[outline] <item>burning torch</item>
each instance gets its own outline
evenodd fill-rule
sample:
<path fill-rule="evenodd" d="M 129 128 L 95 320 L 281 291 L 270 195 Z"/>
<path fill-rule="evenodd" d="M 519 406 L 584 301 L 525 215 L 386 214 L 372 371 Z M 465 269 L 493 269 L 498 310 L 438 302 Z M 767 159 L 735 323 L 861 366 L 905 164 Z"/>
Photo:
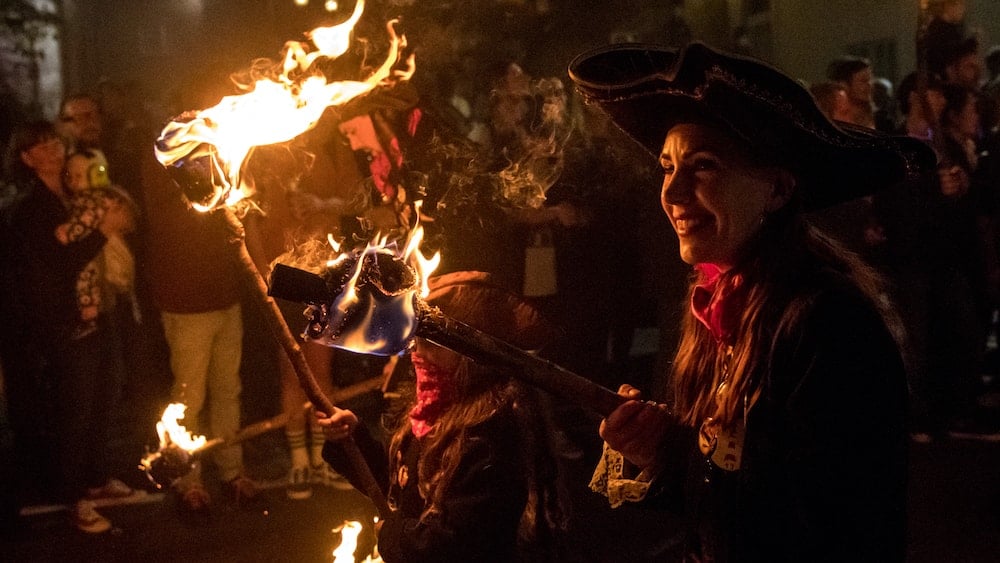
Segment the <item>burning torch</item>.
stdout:
<path fill-rule="evenodd" d="M 364 0 L 359 0 L 350 19 L 338 25 L 315 29 L 308 34 L 313 46 L 298 42 L 288 42 L 283 62 L 272 70 L 273 77 L 260 79 L 244 86 L 244 93 L 223 98 L 216 106 L 182 115 L 166 126 L 156 144 L 156 157 L 181 187 L 194 210 L 213 214 L 227 224 L 232 250 L 244 276 L 264 311 L 269 327 L 289 359 L 307 396 L 316 408 L 326 413 L 336 413 L 336 407 L 321 391 L 295 338 L 290 331 L 246 249 L 243 226 L 234 209 L 248 204 L 246 198 L 253 193 L 252 179 L 245 173 L 243 164 L 254 148 L 289 141 L 315 126 L 326 108 L 343 104 L 380 86 L 409 78 L 413 71 L 413 56 L 406 60 L 405 69 L 398 68 L 406 42 L 394 29 L 395 21 L 388 22 L 389 56 L 364 80 L 329 81 L 316 65 L 317 61 L 336 59 L 348 50 L 352 31 L 364 8 Z M 343 448 L 366 493 L 382 516 L 389 514 L 389 507 L 367 464 L 353 441 L 346 441 Z"/>
<path fill-rule="evenodd" d="M 514 377 L 555 395 L 575 402 L 605 417 L 626 400 L 614 392 L 570 371 L 447 316 L 422 300 L 421 276 L 402 259 L 387 250 L 370 248 L 343 254 L 319 274 L 280 264 L 271 273 L 270 295 L 307 304 L 312 312 L 305 334 L 317 342 L 357 352 L 385 355 L 402 353 L 415 336 L 423 338 L 480 362 L 511 367 Z"/>

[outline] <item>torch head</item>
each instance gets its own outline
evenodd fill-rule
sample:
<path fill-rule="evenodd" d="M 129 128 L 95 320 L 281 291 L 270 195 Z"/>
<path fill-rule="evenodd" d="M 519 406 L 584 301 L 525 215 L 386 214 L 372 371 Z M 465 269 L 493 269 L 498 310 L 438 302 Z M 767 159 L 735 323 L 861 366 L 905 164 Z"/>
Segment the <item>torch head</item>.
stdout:
<path fill-rule="evenodd" d="M 159 488 L 170 485 L 190 472 L 194 466 L 194 460 L 192 454 L 182 448 L 175 445 L 171 445 L 145 457 L 140 468 L 144 470 L 149 480 Z"/>
<path fill-rule="evenodd" d="M 406 350 L 416 329 L 415 300 L 421 287 L 415 271 L 388 251 L 346 253 L 334 261 L 320 274 L 316 274 L 280 264 L 276 265 L 271 274 L 269 296 L 305 303 L 309 307 L 307 314 L 310 318 L 304 335 L 307 339 L 326 345 L 361 353 L 380 355 L 396 355 Z"/>
<path fill-rule="evenodd" d="M 205 151 L 196 156 L 189 157 L 167 166 L 167 170 L 170 177 L 181 189 L 186 200 L 192 204 L 209 207 L 214 199 L 218 190 L 217 186 L 221 183 L 218 177 L 216 163 L 216 158 L 211 147 L 206 146 Z"/>

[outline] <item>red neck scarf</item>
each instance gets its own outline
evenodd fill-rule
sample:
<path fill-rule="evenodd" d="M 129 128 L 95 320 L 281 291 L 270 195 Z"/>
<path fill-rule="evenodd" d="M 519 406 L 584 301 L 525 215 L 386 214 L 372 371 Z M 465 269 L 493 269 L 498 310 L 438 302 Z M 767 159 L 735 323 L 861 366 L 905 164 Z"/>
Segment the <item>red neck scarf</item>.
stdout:
<path fill-rule="evenodd" d="M 738 275 L 728 283 L 719 284 L 723 273 L 717 265 L 704 263 L 696 265 L 696 269 L 701 273 L 702 281 L 696 285 L 692 293 L 691 302 L 691 312 L 711 333 L 718 343 L 732 344 L 736 327 L 742 306 L 738 298 L 734 298 L 736 291 L 740 284 L 741 279 Z"/>
<path fill-rule="evenodd" d="M 390 175 L 393 171 L 401 168 L 404 161 L 404 156 L 397 136 L 393 136 L 389 141 L 389 146 L 384 151 L 374 155 L 369 163 L 369 169 L 374 183 L 381 195 L 384 203 L 391 201 L 397 197 L 397 187 L 390 182 Z M 407 133 L 410 138 L 414 137 L 422 116 L 422 111 L 417 107 L 409 115 L 407 123 Z"/>
<path fill-rule="evenodd" d="M 412 432 L 418 438 L 422 438 L 430 432 L 439 418 L 453 403 L 457 394 L 453 374 L 437 365 L 432 363 L 416 353 L 411 353 L 411 359 L 416 375 L 416 404 L 411 410 L 409 414 Z"/>

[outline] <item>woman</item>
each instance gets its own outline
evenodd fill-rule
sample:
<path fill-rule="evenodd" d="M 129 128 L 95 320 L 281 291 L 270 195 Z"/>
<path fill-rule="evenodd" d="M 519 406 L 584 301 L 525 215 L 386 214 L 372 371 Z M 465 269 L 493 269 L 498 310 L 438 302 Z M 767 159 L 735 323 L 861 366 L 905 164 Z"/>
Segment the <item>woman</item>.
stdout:
<path fill-rule="evenodd" d="M 20 423 L 43 424 L 38 413 L 52 411 L 58 428 L 56 446 L 62 500 L 74 507 L 71 513 L 74 526 L 87 533 L 103 533 L 111 528 L 110 522 L 95 510 L 94 500 L 103 497 L 129 496 L 133 491 L 121 481 L 110 477 L 108 444 L 109 418 L 117 394 L 121 364 L 102 319 L 90 333 L 78 334 L 79 311 L 77 307 L 75 285 L 81 270 L 101 252 L 109 237 L 124 235 L 130 228 L 130 215 L 121 203 L 110 204 L 99 224 L 87 235 L 65 244 L 57 238 L 57 229 L 69 220 L 68 198 L 64 183 L 65 145 L 49 122 L 29 122 L 14 131 L 7 158 L 11 177 L 18 185 L 21 196 L 10 211 L 10 263 L 5 265 L 5 281 L 11 294 L 6 296 L 13 304 L 12 318 L 4 322 L 16 327 L 16 333 L 8 332 L 25 371 L 10 373 L 15 392 L 8 387 L 12 404 L 41 406 L 35 413 L 25 411 Z M 38 398 L 28 396 L 32 376 L 53 386 L 54 404 L 40 405 Z"/>
<path fill-rule="evenodd" d="M 416 376 L 416 396 L 391 441 L 389 454 L 365 432 L 354 432 L 359 420 L 351 411 L 341 410 L 329 418 L 321 412 L 316 414 L 329 440 L 322 457 L 355 483 L 355 479 L 336 445 L 353 432 L 379 483 L 388 483 L 387 496 L 394 511 L 379 523 L 378 542 L 380 555 L 387 562 L 489 561 L 502 562 L 525 560 L 532 556 L 551 557 L 552 533 L 561 521 L 554 460 L 548 441 L 551 431 L 542 411 L 530 393 L 512 380 L 502 369 L 472 362 L 467 358 L 418 338 L 410 355 Z M 426 300 L 453 318 L 525 349 L 537 349 L 548 340 L 549 330 L 536 311 L 515 296 L 493 284 L 489 275 L 481 272 L 458 272 L 429 279 L 431 291 Z"/>
<path fill-rule="evenodd" d="M 882 137 L 861 128 L 841 129 L 823 115 L 810 95 L 796 81 L 757 61 L 727 56 L 695 42 L 681 52 L 653 46 L 617 46 L 582 55 L 573 62 L 569 72 L 584 96 L 607 112 L 615 123 L 657 157 L 664 173 L 660 202 L 679 238 L 681 259 L 695 267 L 680 343 L 672 369 L 672 403 L 641 402 L 638 390 L 625 385 L 619 392 L 629 399 L 602 422 L 600 432 L 608 447 L 591 487 L 607 494 L 614 505 L 639 500 L 682 510 L 689 523 L 683 553 L 688 561 L 901 561 L 905 553 L 905 378 L 889 312 L 884 309 L 878 282 L 866 265 L 806 224 L 802 213 L 865 195 L 933 164 L 933 154 L 916 140 Z"/>

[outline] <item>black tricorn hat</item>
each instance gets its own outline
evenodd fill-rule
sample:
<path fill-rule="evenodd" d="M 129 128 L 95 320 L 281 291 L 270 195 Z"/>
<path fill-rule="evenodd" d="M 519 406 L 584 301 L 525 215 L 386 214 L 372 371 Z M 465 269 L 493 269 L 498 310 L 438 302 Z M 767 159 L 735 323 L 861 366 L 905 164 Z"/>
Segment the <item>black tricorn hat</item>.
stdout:
<path fill-rule="evenodd" d="M 680 50 L 657 45 L 627 44 L 605 47 L 579 55 L 569 65 L 569 75 L 587 101 L 598 104 L 621 129 L 656 157 L 671 126 L 695 118 L 723 124 L 754 148 L 797 175 L 805 210 L 815 210 L 870 194 L 882 188 L 929 170 L 935 165 L 935 154 L 925 143 L 908 137 L 888 136 L 869 129 L 830 121 L 818 108 L 813 97 L 801 84 L 769 65 L 753 59 L 722 53 L 698 41 Z"/>

